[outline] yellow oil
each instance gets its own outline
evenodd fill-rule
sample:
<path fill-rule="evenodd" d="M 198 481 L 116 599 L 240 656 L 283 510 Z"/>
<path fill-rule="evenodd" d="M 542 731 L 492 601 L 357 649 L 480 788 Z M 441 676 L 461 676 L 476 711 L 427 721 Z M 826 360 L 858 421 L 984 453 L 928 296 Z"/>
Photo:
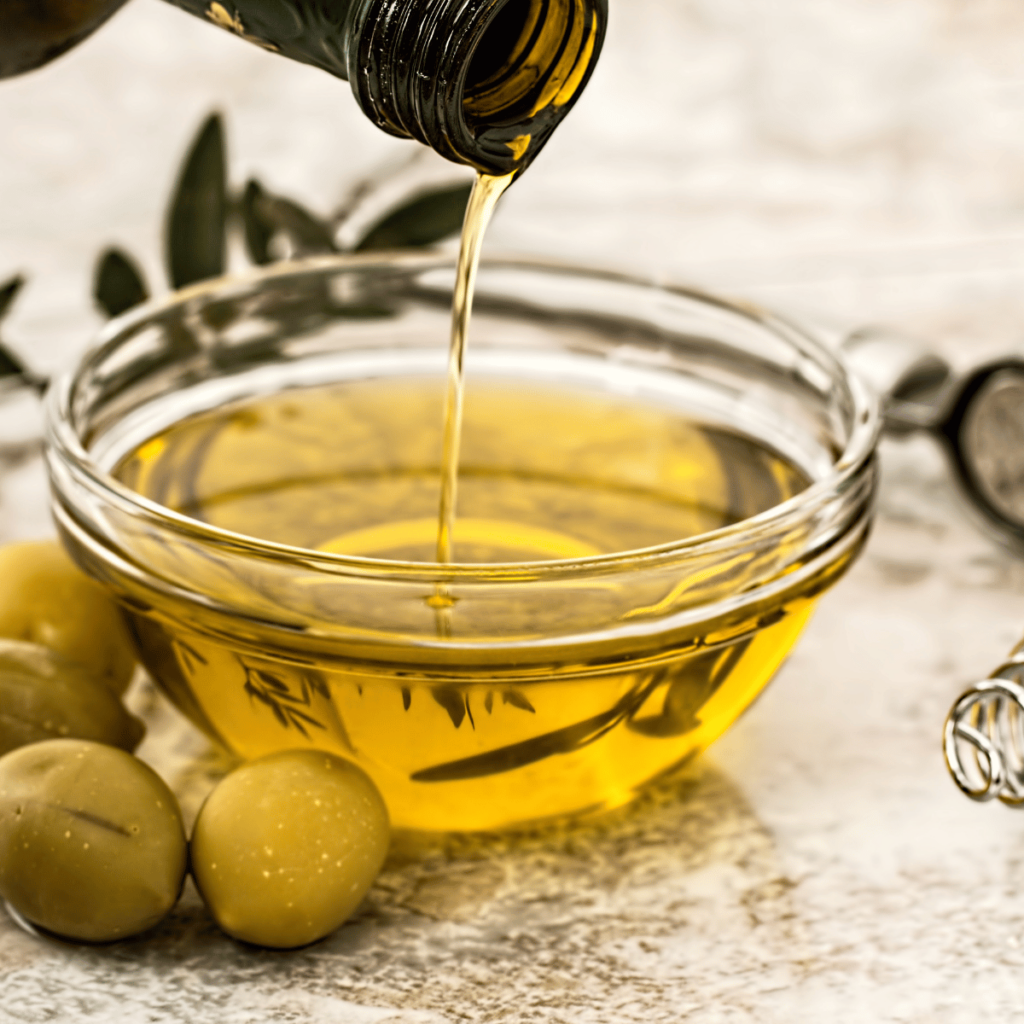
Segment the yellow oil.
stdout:
<path fill-rule="evenodd" d="M 453 296 L 451 337 L 449 344 L 447 379 L 443 419 L 443 436 L 441 456 L 441 492 L 436 534 L 436 560 L 441 563 L 452 562 L 452 541 L 456 513 L 465 390 L 465 362 L 475 282 L 485 233 L 499 199 L 512 183 L 514 174 L 498 177 L 478 173 L 468 202 L 462 234 Z M 442 618 L 442 630 L 447 628 L 446 620 Z"/>
<path fill-rule="evenodd" d="M 624 803 L 646 781 L 690 756 L 720 734 L 760 691 L 793 643 L 826 580 L 821 577 L 775 594 L 769 603 L 647 638 L 560 644 L 556 638 L 543 657 L 488 654 L 512 637 L 530 638 L 564 619 L 569 634 L 617 625 L 586 618 L 591 591 L 567 602 L 565 588 L 553 585 L 543 625 L 537 625 L 537 603 L 479 601 L 452 583 L 447 610 L 448 650 L 436 647 L 436 590 L 394 599 L 394 630 L 366 625 L 363 612 L 386 622 L 388 609 L 352 607 L 352 642 L 319 647 L 248 620 L 233 640 L 217 617 L 165 598 L 132 617 L 150 669 L 194 719 L 243 758 L 307 743 L 357 758 L 382 789 L 396 826 L 426 829 L 486 829 Z M 473 376 L 465 395 L 458 513 L 452 533 L 452 555 L 460 563 L 527 563 L 649 548 L 743 520 L 800 492 L 809 480 L 795 465 L 750 437 L 689 419 L 676 410 L 586 389 Z M 436 553 L 444 379 L 366 379 L 290 390 L 198 414 L 149 439 L 120 463 L 116 475 L 139 493 L 194 519 L 238 533 L 307 549 L 389 560 L 433 563 Z"/>

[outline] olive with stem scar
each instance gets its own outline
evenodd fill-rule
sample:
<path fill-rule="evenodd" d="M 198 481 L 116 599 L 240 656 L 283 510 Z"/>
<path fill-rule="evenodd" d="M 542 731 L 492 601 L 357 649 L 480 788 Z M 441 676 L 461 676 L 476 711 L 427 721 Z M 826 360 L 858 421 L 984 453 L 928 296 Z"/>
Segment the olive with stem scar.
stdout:
<path fill-rule="evenodd" d="M 153 770 L 125 751 L 89 741 L 51 740 L 20 748 L 0 758 L 0 896 L 29 922 L 64 938 L 103 943 L 135 935 L 155 925 L 172 909 L 180 894 L 187 866 L 187 847 L 181 815 L 174 795 Z"/>

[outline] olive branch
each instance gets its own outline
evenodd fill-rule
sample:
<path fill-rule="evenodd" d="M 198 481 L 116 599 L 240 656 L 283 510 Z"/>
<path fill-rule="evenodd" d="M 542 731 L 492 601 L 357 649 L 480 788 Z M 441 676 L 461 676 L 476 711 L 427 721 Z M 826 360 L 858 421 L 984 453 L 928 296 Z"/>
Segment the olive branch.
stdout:
<path fill-rule="evenodd" d="M 258 266 L 309 255 L 429 246 L 459 231 L 472 184 L 466 180 L 428 188 L 413 184 L 363 228 L 357 222 L 368 197 L 388 191 L 389 174 L 357 183 L 346 202 L 326 217 L 318 215 L 294 199 L 271 192 L 256 178 L 250 178 L 241 189 L 232 191 L 228 179 L 228 158 L 223 117 L 215 111 L 205 119 L 187 150 L 168 203 L 164 235 L 164 261 L 168 282 L 174 290 L 225 273 L 229 238 L 239 234 L 250 262 Z M 136 259 L 122 248 L 110 245 L 96 259 L 91 292 L 98 309 L 107 317 L 116 317 L 150 298 L 151 289 Z M 42 393 L 48 379 L 33 372 L 0 334 L 0 390 L 28 387 Z M 27 280 L 18 273 L 0 284 L 0 322 L 6 316 Z"/>
<path fill-rule="evenodd" d="M 268 707 L 282 726 L 295 728 L 306 740 L 310 738 L 309 727 L 325 730 L 325 726 L 304 709 L 310 709 L 314 694 L 330 701 L 330 693 L 326 681 L 317 673 L 310 671 L 299 674 L 300 693 L 295 694 L 285 680 L 275 673 L 248 664 L 240 657 L 239 662 L 245 674 L 244 691 L 254 700 Z"/>

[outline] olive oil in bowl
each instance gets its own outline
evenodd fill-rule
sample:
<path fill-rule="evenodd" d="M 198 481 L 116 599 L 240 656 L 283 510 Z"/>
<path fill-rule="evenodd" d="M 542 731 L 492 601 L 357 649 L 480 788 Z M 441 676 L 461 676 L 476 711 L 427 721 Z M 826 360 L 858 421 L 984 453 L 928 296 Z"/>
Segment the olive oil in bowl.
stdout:
<path fill-rule="evenodd" d="M 645 782 L 692 756 L 725 730 L 762 689 L 798 636 L 818 596 L 846 568 L 866 535 L 874 477 L 875 413 L 857 384 L 814 341 L 767 315 L 609 275 L 523 263 L 486 263 L 481 271 L 467 380 L 450 562 L 436 561 L 451 264 L 433 256 L 324 260 L 217 287 L 128 321 L 51 399 L 51 464 L 58 524 L 79 561 L 120 596 L 149 669 L 186 714 L 244 758 L 306 744 L 334 750 L 361 763 L 381 789 L 396 827 L 486 830 L 622 804 Z"/>

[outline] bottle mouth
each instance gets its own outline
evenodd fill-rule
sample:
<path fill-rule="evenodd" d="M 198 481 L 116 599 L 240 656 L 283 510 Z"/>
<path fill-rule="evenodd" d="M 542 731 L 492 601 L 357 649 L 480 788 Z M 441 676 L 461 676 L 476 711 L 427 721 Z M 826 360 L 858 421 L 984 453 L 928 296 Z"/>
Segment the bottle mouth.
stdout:
<path fill-rule="evenodd" d="M 596 64 L 607 23 L 607 0 L 477 0 L 431 4 L 393 0 L 370 0 L 354 20 L 349 75 L 357 100 L 371 119 L 389 133 L 418 139 L 452 161 L 468 164 L 487 174 L 503 175 L 522 169 L 534 158 L 581 93 Z"/>

